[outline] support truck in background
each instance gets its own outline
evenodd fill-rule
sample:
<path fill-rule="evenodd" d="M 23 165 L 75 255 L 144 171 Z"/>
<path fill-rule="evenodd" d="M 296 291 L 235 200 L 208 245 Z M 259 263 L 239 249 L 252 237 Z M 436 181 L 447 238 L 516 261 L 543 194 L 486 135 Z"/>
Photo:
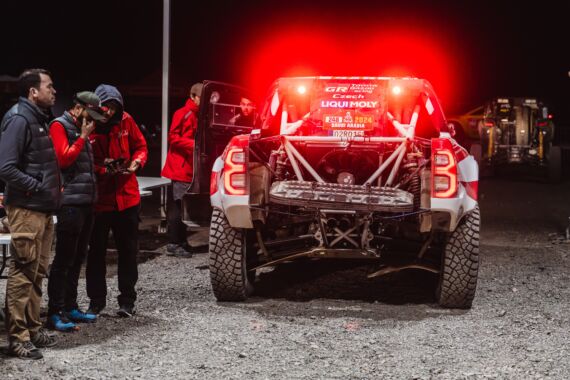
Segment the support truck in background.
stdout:
<path fill-rule="evenodd" d="M 561 178 L 561 150 L 559 146 L 553 144 L 555 128 L 552 117 L 545 105 L 535 98 L 502 97 L 493 99 L 484 105 L 484 118 L 479 121 L 478 128 L 480 137 L 480 141 L 471 145 L 471 152 L 480 163 L 481 172 L 492 176 L 497 168 L 518 166 L 523 167 L 526 173 L 535 176 L 539 176 L 553 182 L 558 182 Z"/>

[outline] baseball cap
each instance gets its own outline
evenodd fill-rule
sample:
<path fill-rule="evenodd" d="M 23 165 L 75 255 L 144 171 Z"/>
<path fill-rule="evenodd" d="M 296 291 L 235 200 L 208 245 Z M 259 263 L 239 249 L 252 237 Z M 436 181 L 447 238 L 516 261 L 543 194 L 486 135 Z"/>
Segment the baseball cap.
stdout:
<path fill-rule="evenodd" d="M 84 91 L 82 92 L 78 92 L 74 97 L 74 102 L 84 107 L 87 112 L 93 119 L 97 121 L 102 121 L 106 119 L 100 106 L 100 99 L 95 93 L 88 91 Z"/>

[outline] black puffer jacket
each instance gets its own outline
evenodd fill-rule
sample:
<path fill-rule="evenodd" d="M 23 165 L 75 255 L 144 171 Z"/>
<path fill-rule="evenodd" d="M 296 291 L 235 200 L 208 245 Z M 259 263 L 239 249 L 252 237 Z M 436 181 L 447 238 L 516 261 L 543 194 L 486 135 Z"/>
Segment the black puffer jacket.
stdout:
<path fill-rule="evenodd" d="M 63 189 L 64 187 L 62 205 L 66 206 L 93 205 L 96 200 L 96 185 L 92 147 L 87 138 L 81 151 L 72 165 L 62 170 Z M 66 132 L 69 146 L 73 145 L 80 136 L 80 130 L 75 124 L 73 117 L 66 111 L 62 116 L 55 119 L 52 123 L 57 122 L 63 126 Z"/>
<path fill-rule="evenodd" d="M 21 97 L 14 111 L 2 125 L 2 132 L 0 140 L 0 179 L 6 183 L 5 200 L 5 205 L 20 207 L 36 211 L 48 213 L 56 212 L 60 208 L 61 200 L 61 178 L 56 156 L 48 130 L 48 116 L 26 98 Z"/>

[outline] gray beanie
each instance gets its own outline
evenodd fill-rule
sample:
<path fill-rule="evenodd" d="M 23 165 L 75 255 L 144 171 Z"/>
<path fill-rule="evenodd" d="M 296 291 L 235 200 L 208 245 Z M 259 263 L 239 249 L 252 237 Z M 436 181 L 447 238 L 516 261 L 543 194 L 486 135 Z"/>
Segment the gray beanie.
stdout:
<path fill-rule="evenodd" d="M 191 96 L 201 96 L 203 88 L 203 84 L 200 82 L 199 82 L 192 85 L 191 90 L 190 92 Z"/>

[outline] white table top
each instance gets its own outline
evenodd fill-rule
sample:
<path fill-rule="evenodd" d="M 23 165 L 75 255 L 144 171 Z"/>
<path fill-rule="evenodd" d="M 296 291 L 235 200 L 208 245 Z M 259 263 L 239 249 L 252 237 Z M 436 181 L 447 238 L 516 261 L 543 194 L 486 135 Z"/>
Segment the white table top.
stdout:
<path fill-rule="evenodd" d="M 11 240 L 11 235 L 9 234 L 4 233 L 0 233 L 0 244 L 9 244 Z"/>
<path fill-rule="evenodd" d="M 171 180 L 166 178 L 158 177 L 137 177 L 137 178 L 139 185 L 139 189 L 142 190 L 150 190 L 155 188 L 164 187 L 168 186 L 171 182 Z"/>

